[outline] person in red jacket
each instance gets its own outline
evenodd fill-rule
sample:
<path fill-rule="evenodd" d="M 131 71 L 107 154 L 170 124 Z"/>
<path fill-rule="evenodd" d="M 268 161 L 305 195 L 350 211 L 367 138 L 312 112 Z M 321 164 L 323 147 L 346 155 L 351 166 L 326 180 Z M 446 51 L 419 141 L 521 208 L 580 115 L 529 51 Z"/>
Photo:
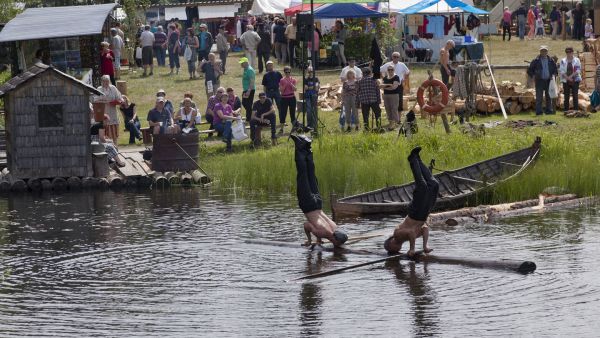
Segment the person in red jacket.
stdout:
<path fill-rule="evenodd" d="M 109 48 L 109 42 L 101 42 L 101 52 L 100 69 L 101 75 L 109 75 L 112 85 L 116 85 L 115 78 L 115 73 L 113 61 L 116 59 L 113 53 Z"/>

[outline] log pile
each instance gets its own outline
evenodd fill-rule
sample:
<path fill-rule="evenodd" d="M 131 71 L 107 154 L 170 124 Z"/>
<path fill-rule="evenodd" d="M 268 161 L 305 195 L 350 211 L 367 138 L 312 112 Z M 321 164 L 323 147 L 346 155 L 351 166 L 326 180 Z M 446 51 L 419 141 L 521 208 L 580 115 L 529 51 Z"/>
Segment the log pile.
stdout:
<path fill-rule="evenodd" d="M 342 84 L 338 83 L 330 84 L 329 83 L 325 85 L 320 87 L 318 97 L 318 104 L 319 108 L 323 111 L 331 111 L 336 110 L 341 108 L 342 98 Z"/>

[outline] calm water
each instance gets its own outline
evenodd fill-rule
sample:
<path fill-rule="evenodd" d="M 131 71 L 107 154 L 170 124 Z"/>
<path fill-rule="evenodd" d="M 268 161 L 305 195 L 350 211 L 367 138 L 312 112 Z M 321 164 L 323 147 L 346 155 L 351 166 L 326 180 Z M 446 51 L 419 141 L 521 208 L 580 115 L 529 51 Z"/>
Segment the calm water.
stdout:
<path fill-rule="evenodd" d="M 513 219 L 497 224 L 474 225 L 432 229 L 431 243 L 439 255 L 515 258 L 536 261 L 539 270 L 529 275 L 448 265 L 426 265 L 407 262 L 380 264 L 304 283 L 284 282 L 292 278 L 365 261 L 372 257 L 352 255 L 336 256 L 332 254 L 243 243 L 244 239 L 254 238 L 299 242 L 304 239 L 301 226 L 303 219 L 294 199 L 286 196 L 257 202 L 201 190 L 180 190 L 161 194 L 102 193 L 26 196 L 0 200 L 0 336 L 228 336 L 337 336 L 341 337 L 372 336 L 597 336 L 600 331 L 600 215 L 594 210 L 573 210 Z M 341 226 L 353 235 L 395 225 L 399 217 L 380 220 L 347 221 Z M 381 239 L 370 239 L 352 246 L 376 250 L 380 245 Z"/>

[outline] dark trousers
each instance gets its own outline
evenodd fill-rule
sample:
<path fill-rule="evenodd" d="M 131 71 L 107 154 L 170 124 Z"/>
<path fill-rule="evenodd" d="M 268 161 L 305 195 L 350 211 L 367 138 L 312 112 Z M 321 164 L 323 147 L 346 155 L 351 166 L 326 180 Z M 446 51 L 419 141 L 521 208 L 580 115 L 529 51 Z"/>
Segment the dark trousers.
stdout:
<path fill-rule="evenodd" d="M 316 71 L 318 67 L 319 61 L 319 51 L 313 51 L 311 52 L 312 56 L 312 62 L 313 70 Z"/>
<path fill-rule="evenodd" d="M 318 111 L 317 102 L 318 98 L 316 94 L 307 95 L 305 100 L 306 108 L 307 126 L 313 129 L 313 130 L 317 130 L 316 129 L 318 118 Z"/>
<path fill-rule="evenodd" d="M 294 67 L 295 61 L 295 54 L 296 40 L 288 40 L 288 52 L 289 62 L 291 67 Z"/>
<path fill-rule="evenodd" d="M 177 68 L 178 69 L 180 68 L 180 64 L 179 55 L 178 53 L 174 51 L 174 47 L 171 47 L 169 50 L 169 65 L 171 69 Z"/>
<path fill-rule="evenodd" d="M 543 95 L 545 95 L 546 111 L 547 114 L 552 114 L 553 112 L 551 100 L 549 96 L 549 87 L 550 79 L 546 80 L 535 78 L 536 104 L 536 115 L 543 115 L 542 105 L 542 101 Z"/>
<path fill-rule="evenodd" d="M 281 124 L 285 123 L 288 109 L 289 107 L 290 117 L 292 123 L 296 121 L 296 107 L 297 103 L 296 98 L 295 96 L 287 98 L 282 97 L 281 100 L 281 108 L 279 112 L 279 116 L 280 122 Z"/>
<path fill-rule="evenodd" d="M 271 131 L 271 139 L 275 139 L 276 137 L 276 118 L 275 114 L 269 114 L 268 116 L 264 117 L 265 119 L 269 120 L 270 127 Z M 262 124 L 262 123 L 256 120 L 251 120 L 250 122 L 251 134 L 251 140 L 255 141 L 256 129 L 259 126 L 267 126 L 266 124 Z"/>
<path fill-rule="evenodd" d="M 505 38 L 507 32 L 508 34 L 508 41 L 510 41 L 511 37 L 511 29 L 510 25 L 504 24 L 502 26 L 502 31 L 503 31 L 502 35 L 503 37 L 503 41 L 505 41 Z"/>
<path fill-rule="evenodd" d="M 265 70 L 266 68 L 266 62 L 269 61 L 270 55 L 270 51 L 265 51 L 267 52 L 259 52 L 257 53 L 258 63 L 258 67 L 259 73 L 262 73 L 264 68 Z M 264 62 L 264 67 L 263 64 L 263 60 Z"/>
<path fill-rule="evenodd" d="M 210 50 L 209 49 L 203 50 L 199 50 L 198 48 L 198 61 L 202 61 L 204 58 L 204 60 L 208 60 L 208 55 L 210 52 Z"/>
<path fill-rule="evenodd" d="M 228 51 L 222 51 L 218 53 L 222 63 L 222 67 L 223 73 L 224 75 L 226 71 L 226 64 L 228 53 Z"/>
<path fill-rule="evenodd" d="M 231 151 L 232 147 L 232 121 L 230 120 L 225 120 L 218 123 L 214 126 L 217 131 L 223 135 L 223 140 L 226 144 L 226 149 Z"/>
<path fill-rule="evenodd" d="M 573 39 L 580 40 L 584 37 L 584 27 L 582 23 L 577 23 L 576 21 L 573 26 L 573 31 L 572 35 Z"/>
<path fill-rule="evenodd" d="M 166 50 L 161 47 L 154 47 L 154 53 L 156 57 L 158 66 L 165 66 L 166 52 Z"/>
<path fill-rule="evenodd" d="M 579 110 L 578 102 L 578 98 L 579 82 L 574 82 L 570 83 L 567 82 L 563 83 L 564 105 L 564 111 L 570 110 L 569 109 L 569 100 L 572 93 L 573 99 L 573 104 L 574 110 Z"/>
<path fill-rule="evenodd" d="M 247 96 L 249 97 L 242 97 L 242 105 L 244 108 L 246 112 L 246 121 L 250 121 L 252 113 L 252 109 L 253 101 L 255 93 L 255 90 L 251 90 L 249 95 Z"/>
<path fill-rule="evenodd" d="M 315 170 L 312 151 L 303 145 L 296 145 L 295 154 L 295 161 L 297 172 L 297 195 L 299 206 L 303 213 L 307 213 L 316 210 L 321 210 L 323 201 L 319 192 L 317 179 L 315 174 Z"/>
<path fill-rule="evenodd" d="M 134 144 L 136 138 L 140 139 L 141 137 L 141 132 L 140 130 L 141 126 L 139 121 L 134 121 L 132 124 L 129 120 L 125 125 L 126 129 L 129 131 L 130 135 L 129 140 L 129 144 Z"/>
<path fill-rule="evenodd" d="M 412 198 L 408 208 L 408 216 L 413 219 L 419 221 L 426 221 L 429 214 L 435 205 L 439 189 L 439 185 L 436 179 L 432 175 L 429 169 L 427 168 L 418 155 L 414 156 L 410 155 L 408 160 L 415 182 L 415 186 Z"/>
<path fill-rule="evenodd" d="M 372 109 L 375 116 L 376 124 L 378 126 L 380 126 L 381 108 L 379 107 L 379 103 L 376 102 L 374 103 L 361 104 L 361 108 L 363 117 L 363 123 L 365 127 L 369 126 L 369 122 L 370 110 Z"/>
<path fill-rule="evenodd" d="M 450 75 L 447 72 L 444 66 L 442 65 L 441 64 L 440 69 L 442 80 L 442 81 L 446 86 L 449 90 L 450 89 L 449 85 L 449 81 L 450 77 L 451 76 L 455 76 L 456 71 L 454 69 L 450 68 Z"/>

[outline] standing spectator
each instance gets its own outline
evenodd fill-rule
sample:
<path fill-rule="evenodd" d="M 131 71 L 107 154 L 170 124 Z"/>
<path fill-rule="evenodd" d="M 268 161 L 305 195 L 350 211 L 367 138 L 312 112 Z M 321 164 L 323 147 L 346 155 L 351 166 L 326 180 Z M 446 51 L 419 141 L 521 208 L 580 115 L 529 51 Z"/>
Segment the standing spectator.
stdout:
<path fill-rule="evenodd" d="M 166 53 L 165 49 L 166 47 L 167 35 L 163 31 L 163 27 L 159 26 L 156 33 L 153 34 L 155 39 L 154 44 L 154 54 L 156 55 L 157 63 L 159 67 L 164 67 L 166 64 Z"/>
<path fill-rule="evenodd" d="M 284 77 L 280 80 L 279 85 L 281 96 L 281 110 L 279 111 L 280 123 L 280 134 L 282 134 L 287 115 L 288 108 L 290 113 L 290 119 L 293 125 L 296 121 L 296 104 L 297 104 L 295 92 L 297 91 L 297 83 L 296 79 L 291 76 L 291 66 L 284 66 Z"/>
<path fill-rule="evenodd" d="M 123 30 L 121 28 L 121 24 L 120 22 L 116 22 L 114 27 L 117 31 L 117 33 L 121 38 L 124 42 L 125 40 L 125 36 Z"/>
<path fill-rule="evenodd" d="M 361 80 L 363 76 L 362 70 L 358 67 L 355 64 L 355 59 L 353 58 L 349 58 L 348 61 L 348 66 L 345 66 L 342 70 L 340 74 L 340 79 L 343 83 L 344 82 L 346 81 L 346 77 L 349 70 L 353 70 L 357 81 Z"/>
<path fill-rule="evenodd" d="M 243 69 L 242 80 L 242 86 L 243 90 L 242 99 L 242 106 L 244 107 L 246 114 L 246 121 L 250 120 L 252 112 L 252 106 L 256 88 L 255 84 L 255 80 L 256 74 L 254 69 L 249 65 L 249 61 L 246 57 L 242 57 L 239 61 Z"/>
<path fill-rule="evenodd" d="M 101 78 L 101 85 L 97 89 L 104 95 L 100 97 L 100 101 L 105 103 L 105 113 L 108 117 L 108 120 L 103 121 L 107 137 L 111 139 L 116 143 L 118 142 L 119 128 L 119 118 L 116 110 L 116 106 L 121 104 L 122 96 L 116 87 L 110 83 L 110 77 L 104 74 Z"/>
<path fill-rule="evenodd" d="M 318 109 L 317 105 L 318 99 L 318 94 L 320 86 L 319 79 L 314 74 L 313 67 L 309 66 L 307 69 L 307 75 L 304 79 L 304 98 L 306 107 L 307 121 L 307 125 L 314 130 L 316 130 L 317 123 L 318 119 Z"/>
<path fill-rule="evenodd" d="M 542 104 L 543 95 L 545 95 L 545 100 L 546 114 L 553 114 L 551 99 L 548 92 L 550 82 L 553 76 L 558 75 L 556 64 L 548 55 L 548 46 L 540 46 L 540 54 L 531 62 L 527 71 L 528 75 L 535 79 L 536 103 L 536 115 L 543 115 Z"/>
<path fill-rule="evenodd" d="M 266 67 L 266 64 L 269 60 L 272 48 L 271 39 L 271 35 L 269 31 L 265 27 L 264 23 L 259 23 L 258 28 L 258 34 L 260 38 L 260 41 L 257 48 L 258 67 L 259 73 L 263 73 L 263 61 Z"/>
<path fill-rule="evenodd" d="M 198 37 L 193 34 L 193 29 L 188 27 L 187 32 L 186 38 L 184 39 L 184 43 L 185 49 L 184 56 L 186 59 L 188 66 L 189 79 L 191 80 L 196 78 L 196 56 L 199 44 Z"/>
<path fill-rule="evenodd" d="M 542 17 L 542 13 L 540 13 L 537 18 L 536 21 L 536 37 L 539 36 L 542 38 L 545 37 L 545 31 L 544 22 Z"/>
<path fill-rule="evenodd" d="M 579 85 L 582 79 L 581 74 L 581 63 L 579 59 L 574 56 L 574 51 L 572 47 L 568 47 L 565 49 L 566 57 L 561 60 L 559 66 L 560 79 L 563 85 L 564 103 L 564 111 L 569 110 L 569 101 L 571 93 L 573 97 L 573 104 L 574 110 L 579 110 L 578 99 L 578 95 Z"/>
<path fill-rule="evenodd" d="M 170 71 L 169 75 L 173 74 L 174 69 L 176 69 L 176 74 L 178 74 L 180 68 L 179 55 L 181 47 L 179 39 L 180 39 L 180 35 L 179 31 L 174 24 L 169 24 L 169 33 L 167 38 L 169 57 L 169 61 Z"/>
<path fill-rule="evenodd" d="M 440 61 L 441 67 L 440 69 L 441 73 L 442 81 L 447 88 L 450 88 L 450 78 L 454 79 L 455 74 L 456 70 L 451 67 L 450 62 L 450 52 L 455 48 L 455 42 L 452 40 L 448 40 L 445 45 L 440 51 Z"/>
<path fill-rule="evenodd" d="M 363 120 L 365 130 L 369 130 L 369 120 L 370 110 L 373 110 L 376 126 L 370 126 L 374 129 L 379 129 L 381 126 L 381 110 L 380 108 L 381 98 L 378 80 L 374 79 L 369 68 L 364 68 L 363 71 L 364 77 L 358 81 L 357 92 L 357 98 L 362 110 Z"/>
<path fill-rule="evenodd" d="M 222 62 L 222 69 L 224 75 L 226 71 L 226 62 L 229 50 L 229 44 L 227 38 L 227 34 L 225 30 L 224 26 L 219 26 L 219 32 L 216 37 L 215 40 L 217 47 L 217 51 Z"/>
<path fill-rule="evenodd" d="M 400 82 L 400 86 L 398 96 L 399 94 L 398 112 L 400 113 L 403 109 L 403 98 L 404 84 L 410 72 L 406 65 L 400 61 L 400 55 L 397 51 L 392 54 L 392 61 L 385 64 L 380 68 L 381 76 L 384 77 L 386 76 L 387 69 L 390 65 L 394 67 L 395 71 L 394 73 L 399 77 Z"/>
<path fill-rule="evenodd" d="M 123 48 L 124 43 L 122 39 L 118 34 L 117 28 L 111 28 L 111 45 L 110 47 L 113 53 L 114 57 L 113 63 L 114 69 L 114 79 L 120 79 L 121 57 L 121 52 Z"/>
<path fill-rule="evenodd" d="M 357 105 L 356 99 L 357 99 L 357 90 L 358 85 L 356 79 L 356 75 L 355 71 L 351 69 L 347 72 L 346 77 L 346 81 L 343 82 L 342 91 L 342 101 L 343 111 L 345 115 L 345 123 L 347 127 L 346 132 L 350 132 L 354 127 L 358 131 L 359 127 Z M 368 127 L 368 124 L 364 125 Z M 344 127 L 342 124 L 342 130 Z"/>
<path fill-rule="evenodd" d="M 390 123 L 389 130 L 393 130 L 400 121 L 400 116 L 398 112 L 399 97 L 398 92 L 402 87 L 401 86 L 399 77 L 395 73 L 395 68 L 391 65 L 387 67 L 387 72 L 386 76 L 382 80 L 383 82 L 382 87 L 384 90 L 383 99 L 386 112 L 388 120 Z"/>
<path fill-rule="evenodd" d="M 143 76 L 147 76 L 147 68 L 150 67 L 150 71 L 149 75 L 152 76 L 153 74 L 153 56 L 154 34 L 150 30 L 150 26 L 146 25 L 143 31 L 140 36 L 140 42 L 142 49 L 142 62 L 144 70 Z"/>
<path fill-rule="evenodd" d="M 136 113 L 136 107 L 135 103 L 130 102 L 127 96 L 123 95 L 122 100 L 120 107 L 121 112 L 123 116 L 125 124 L 125 128 L 129 131 L 130 135 L 129 140 L 129 144 L 135 144 L 135 139 L 141 140 L 142 138 L 140 129 L 141 127 L 138 117 Z"/>
<path fill-rule="evenodd" d="M 279 71 L 274 71 L 274 63 L 271 61 L 267 61 L 266 66 L 266 72 L 263 76 L 262 82 L 263 90 L 268 98 L 277 106 L 278 113 L 280 114 L 281 110 L 281 97 L 279 89 L 279 85 L 280 81 L 283 77 Z"/>
<path fill-rule="evenodd" d="M 275 50 L 275 54 L 277 58 L 279 64 L 285 63 L 287 55 L 287 42 L 285 34 L 286 27 L 285 26 L 283 20 L 279 19 L 280 20 L 276 20 L 276 25 L 273 30 L 274 32 Z"/>
<path fill-rule="evenodd" d="M 523 4 L 521 4 L 519 8 L 515 11 L 512 13 L 512 17 L 517 19 L 518 31 L 519 38 L 520 40 L 524 40 L 525 34 L 525 27 L 526 20 L 528 13 Z"/>
<path fill-rule="evenodd" d="M 585 39 L 593 39 L 594 37 L 593 31 L 592 20 L 589 18 L 586 19 L 585 30 L 584 35 Z"/>
<path fill-rule="evenodd" d="M 296 19 L 294 16 L 292 19 L 292 23 L 287 26 L 285 30 L 285 35 L 287 39 L 287 43 L 289 60 L 290 67 L 294 67 L 295 59 L 296 36 L 297 30 L 296 23 Z"/>
<path fill-rule="evenodd" d="M 114 65 L 114 59 L 115 61 L 114 53 L 109 48 L 109 42 L 101 42 L 101 49 L 102 47 L 101 53 L 100 72 L 103 77 L 105 75 L 109 77 L 109 81 L 114 85 L 116 85 L 114 73 L 115 72 Z"/>
<path fill-rule="evenodd" d="M 207 97 L 208 98 L 216 94 L 216 90 L 220 85 L 220 77 L 222 73 L 221 67 L 216 61 L 216 55 L 213 53 L 208 53 L 208 61 L 204 60 L 202 62 L 200 65 L 200 69 L 205 75 L 205 86 Z"/>
<path fill-rule="evenodd" d="M 259 126 L 270 126 L 271 130 L 271 137 L 272 145 L 276 145 L 276 121 L 275 110 L 272 101 L 268 98 L 267 98 L 265 93 L 260 93 L 258 101 L 254 102 L 253 107 L 253 111 L 250 122 L 251 132 L 251 139 L 253 142 L 254 146 L 258 146 L 258 138 L 256 134 L 256 128 Z"/>
<path fill-rule="evenodd" d="M 199 43 L 198 52 L 198 61 L 207 60 L 213 43 L 213 38 L 211 33 L 207 31 L 207 24 L 200 24 L 200 33 L 197 35 Z"/>
<path fill-rule="evenodd" d="M 505 37 L 507 32 L 508 32 L 508 41 L 510 41 L 511 37 L 511 36 L 512 14 L 509 9 L 509 7 L 504 7 L 503 17 L 502 22 L 502 32 L 503 41 L 505 41 Z"/>
<path fill-rule="evenodd" d="M 254 69 L 256 68 L 257 50 L 258 46 L 261 41 L 261 37 L 254 30 L 253 25 L 247 25 L 247 30 L 242 34 L 240 38 L 240 42 L 245 51 L 245 55 L 249 62 L 252 68 Z"/>
<path fill-rule="evenodd" d="M 336 55 L 338 59 L 338 67 L 342 67 L 346 65 L 345 49 L 344 48 L 346 39 L 348 34 L 347 30 L 342 22 L 339 19 L 335 24 L 335 37 L 333 50 L 334 48 Z"/>
<path fill-rule="evenodd" d="M 550 20 L 552 31 L 552 40 L 556 40 L 557 35 L 558 33 L 558 29 L 560 24 L 561 16 L 560 12 L 558 10 L 556 5 L 554 5 L 550 13 Z"/>
<path fill-rule="evenodd" d="M 228 102 L 228 97 L 223 94 L 219 103 L 215 105 L 214 126 L 217 131 L 222 134 L 223 140 L 226 144 L 226 152 L 232 152 L 232 121 L 236 119 L 239 114 L 236 113 Z"/>
<path fill-rule="evenodd" d="M 584 21 L 585 13 L 582 7 L 581 3 L 577 3 L 574 9 L 571 11 L 571 15 L 573 27 L 573 39 L 577 40 L 581 40 L 584 36 Z"/>
<path fill-rule="evenodd" d="M 531 5 L 529 10 L 527 14 L 527 22 L 529 29 L 527 37 L 530 40 L 534 39 L 535 35 L 535 25 L 536 17 L 534 13 L 534 5 Z"/>
<path fill-rule="evenodd" d="M 317 71 L 319 60 L 320 38 L 319 33 L 316 26 L 315 25 L 313 35 L 313 39 L 307 43 L 307 46 L 309 54 L 308 54 L 312 61 L 311 65 L 315 71 L 316 69 Z"/>

